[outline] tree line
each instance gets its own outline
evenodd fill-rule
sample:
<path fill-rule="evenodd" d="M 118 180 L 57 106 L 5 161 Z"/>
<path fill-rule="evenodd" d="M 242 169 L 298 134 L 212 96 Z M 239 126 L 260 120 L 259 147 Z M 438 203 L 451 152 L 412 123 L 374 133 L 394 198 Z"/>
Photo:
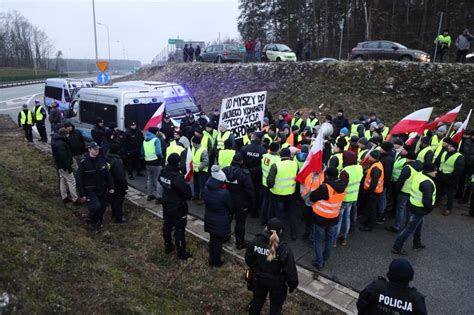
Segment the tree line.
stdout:
<path fill-rule="evenodd" d="M 394 0 L 390 1 L 376 0 L 239 0 L 240 15 L 238 19 L 238 29 L 244 40 L 259 38 L 264 42 L 281 42 L 295 48 L 298 40 L 310 39 L 313 50 L 317 57 L 338 57 L 341 35 L 341 25 L 343 30 L 342 39 L 342 58 L 347 57 L 359 41 L 382 39 L 397 41 L 411 48 L 424 50 L 431 53 L 434 39 L 437 34 L 441 11 L 443 15 L 441 27 L 449 29 L 453 40 L 466 28 L 473 27 L 474 15 L 474 1 L 470 0 Z"/>

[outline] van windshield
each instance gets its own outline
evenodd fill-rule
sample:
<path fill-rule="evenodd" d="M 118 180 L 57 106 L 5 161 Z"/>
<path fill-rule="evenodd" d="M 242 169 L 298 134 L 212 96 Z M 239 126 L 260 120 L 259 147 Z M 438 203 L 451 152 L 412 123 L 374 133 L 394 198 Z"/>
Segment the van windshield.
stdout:
<path fill-rule="evenodd" d="M 180 116 L 184 116 L 187 109 L 191 110 L 193 113 L 197 113 L 200 110 L 197 106 L 189 96 L 183 96 L 179 97 L 165 98 L 166 106 L 166 113 L 172 117 Z"/>

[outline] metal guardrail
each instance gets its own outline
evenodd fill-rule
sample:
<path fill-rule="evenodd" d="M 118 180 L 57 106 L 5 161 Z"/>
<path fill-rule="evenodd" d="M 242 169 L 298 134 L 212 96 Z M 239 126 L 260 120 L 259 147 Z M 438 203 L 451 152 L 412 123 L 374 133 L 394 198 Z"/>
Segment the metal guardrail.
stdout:
<path fill-rule="evenodd" d="M 0 88 L 5 88 L 17 86 L 28 85 L 35 84 L 44 83 L 46 79 L 36 79 L 32 80 L 26 80 L 16 81 L 4 82 L 0 82 Z"/>

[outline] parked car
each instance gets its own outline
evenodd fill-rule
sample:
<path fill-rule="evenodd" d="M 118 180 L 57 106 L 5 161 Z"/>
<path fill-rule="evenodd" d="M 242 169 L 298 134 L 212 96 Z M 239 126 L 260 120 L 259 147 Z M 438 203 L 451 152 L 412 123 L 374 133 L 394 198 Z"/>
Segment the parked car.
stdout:
<path fill-rule="evenodd" d="M 242 60 L 242 54 L 239 49 L 239 45 L 233 44 L 218 44 L 216 45 L 212 45 L 207 47 L 201 54 L 198 61 L 205 62 L 214 62 L 218 63 L 227 62 L 238 62 Z"/>
<path fill-rule="evenodd" d="M 474 53 L 470 53 L 466 55 L 466 63 L 474 63 Z"/>
<path fill-rule="evenodd" d="M 430 56 L 428 53 L 418 50 L 410 49 L 400 43 L 384 40 L 378 40 L 374 41 L 359 42 L 356 47 L 351 50 L 351 60 L 392 60 L 407 61 L 430 62 Z"/>
<path fill-rule="evenodd" d="M 297 61 L 295 53 L 286 45 L 282 44 L 275 43 L 269 44 L 268 44 L 263 47 L 261 59 L 263 61 L 274 61 L 278 62 L 283 61 L 291 61 L 295 62 Z"/>

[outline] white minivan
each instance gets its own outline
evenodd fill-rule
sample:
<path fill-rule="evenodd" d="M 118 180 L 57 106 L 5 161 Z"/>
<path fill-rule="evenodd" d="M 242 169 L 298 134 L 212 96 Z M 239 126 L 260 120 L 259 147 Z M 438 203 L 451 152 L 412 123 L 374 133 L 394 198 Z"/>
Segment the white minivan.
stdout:
<path fill-rule="evenodd" d="M 71 100 L 72 100 L 79 89 L 86 87 L 93 87 L 94 85 L 93 81 L 89 80 L 66 78 L 51 78 L 45 80 L 44 100 L 44 104 L 49 111 L 51 103 L 55 101 L 59 104 L 59 108 L 63 111 L 67 111 L 70 107 Z"/>

